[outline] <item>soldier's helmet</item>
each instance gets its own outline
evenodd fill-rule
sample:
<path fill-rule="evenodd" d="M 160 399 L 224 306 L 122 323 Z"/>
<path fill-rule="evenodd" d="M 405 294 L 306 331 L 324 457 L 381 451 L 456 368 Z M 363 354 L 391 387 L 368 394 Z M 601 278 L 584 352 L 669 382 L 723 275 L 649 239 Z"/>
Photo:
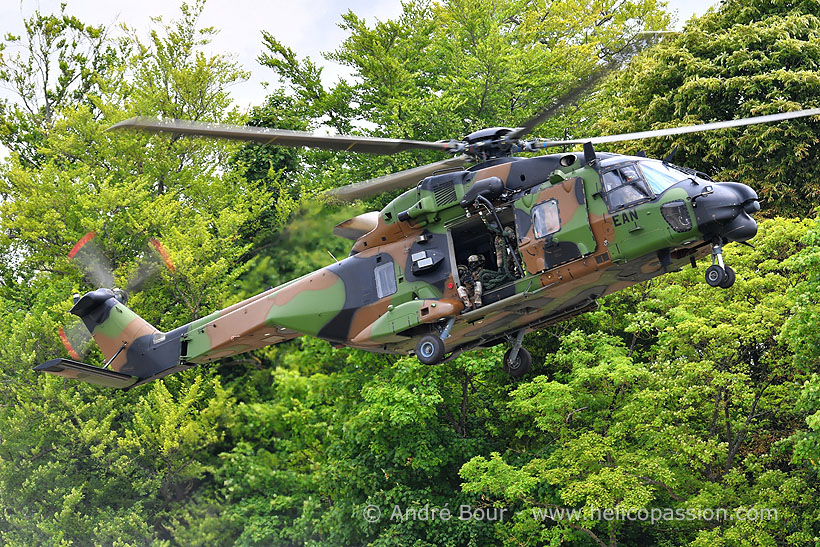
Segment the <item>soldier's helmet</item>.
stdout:
<path fill-rule="evenodd" d="M 485 257 L 482 255 L 470 255 L 468 259 L 468 263 L 471 269 L 475 269 L 483 267 L 485 263 Z"/>

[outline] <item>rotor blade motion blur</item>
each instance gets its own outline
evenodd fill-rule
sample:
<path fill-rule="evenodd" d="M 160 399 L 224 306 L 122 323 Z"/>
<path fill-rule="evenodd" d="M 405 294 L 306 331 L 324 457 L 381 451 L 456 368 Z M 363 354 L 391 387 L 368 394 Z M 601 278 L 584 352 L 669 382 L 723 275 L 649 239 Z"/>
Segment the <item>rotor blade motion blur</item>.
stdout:
<path fill-rule="evenodd" d="M 609 143 L 701 132 L 728 128 L 775 122 L 803 117 L 820 115 L 820 108 L 802 110 L 740 119 L 685 126 L 638 132 L 578 139 L 549 141 L 545 140 L 535 140 L 527 144 L 527 148 L 531 150 L 577 144 L 591 143 L 596 144 Z"/>
<path fill-rule="evenodd" d="M 163 267 L 172 273 L 176 271 L 175 266 L 170 258 L 169 253 L 159 241 L 155 238 L 151 238 L 147 247 L 136 267 L 129 278 L 125 289 L 126 293 L 131 294 L 142 290 L 150 280 L 160 273 Z"/>
<path fill-rule="evenodd" d="M 392 190 L 406 188 L 439 171 L 449 170 L 461 167 L 471 159 L 467 156 L 463 155 L 433 163 L 364 181 L 333 189 L 326 193 L 337 199 L 344 201 L 350 201 Z"/>
<path fill-rule="evenodd" d="M 528 134 L 536 127 L 550 118 L 562 108 L 573 104 L 599 84 L 604 78 L 620 67 L 633 57 L 648 47 L 657 43 L 666 32 L 644 32 L 636 35 L 633 40 L 620 50 L 611 55 L 607 62 L 596 67 L 587 78 L 568 90 L 564 95 L 556 99 L 552 103 L 537 114 L 523 123 L 521 127 L 516 128 L 506 136 L 510 139 L 518 139 Z"/>
<path fill-rule="evenodd" d="M 418 149 L 447 151 L 453 148 L 453 144 L 446 142 L 435 142 L 373 137 L 337 135 L 317 135 L 304 132 L 248 126 L 196 122 L 172 119 L 164 120 L 147 117 L 134 117 L 115 124 L 108 129 L 134 129 L 154 133 L 167 133 L 175 135 L 209 137 L 295 147 L 309 147 L 340 151 L 348 151 L 373 154 L 392 154 L 407 150 Z"/>
<path fill-rule="evenodd" d="M 89 280 L 98 287 L 109 287 L 113 286 L 114 280 L 113 276 L 111 262 L 105 255 L 94 239 L 97 235 L 95 231 L 90 231 L 78 241 L 71 250 L 68 255 L 68 259 L 73 261 L 81 267 Z"/>
<path fill-rule="evenodd" d="M 61 327 L 58 328 L 58 335 L 63 345 L 70 356 L 77 360 L 82 360 L 90 350 L 91 336 L 84 324 L 81 321 L 77 320 L 66 330 Z"/>

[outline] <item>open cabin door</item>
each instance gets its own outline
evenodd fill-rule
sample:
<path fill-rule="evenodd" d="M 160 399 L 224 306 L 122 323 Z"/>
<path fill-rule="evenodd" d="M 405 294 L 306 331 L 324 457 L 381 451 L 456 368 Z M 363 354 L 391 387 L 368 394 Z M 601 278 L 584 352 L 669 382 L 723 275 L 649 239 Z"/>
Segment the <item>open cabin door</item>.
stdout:
<path fill-rule="evenodd" d="M 534 188 L 515 202 L 515 218 L 519 247 L 523 261 L 528 273 L 535 274 L 587 255 L 595 251 L 596 243 L 590 225 L 583 180 L 575 176 L 553 185 L 548 183 Z"/>

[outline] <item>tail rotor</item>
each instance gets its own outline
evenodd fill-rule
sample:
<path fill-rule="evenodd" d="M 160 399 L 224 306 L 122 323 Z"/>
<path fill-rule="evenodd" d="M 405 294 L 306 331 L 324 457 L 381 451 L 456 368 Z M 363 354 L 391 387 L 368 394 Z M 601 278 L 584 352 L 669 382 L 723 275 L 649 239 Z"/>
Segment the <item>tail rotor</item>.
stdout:
<path fill-rule="evenodd" d="M 92 339 L 90 334 L 83 323 L 77 318 L 71 325 L 67 327 L 67 330 L 62 327 L 58 327 L 58 335 L 63 345 L 70 356 L 74 359 L 80 361 L 86 356 L 90 348 L 90 344 Z"/>
<path fill-rule="evenodd" d="M 130 296 L 142 290 L 164 269 L 174 274 L 176 268 L 167 250 L 157 238 L 150 238 L 145 246 L 137 263 L 128 277 L 123 289 L 114 286 L 115 282 L 114 270 L 111 260 L 107 257 L 97 239 L 97 232 L 90 231 L 77 241 L 68 254 L 68 259 L 82 271 L 86 280 L 97 288 L 112 288 L 115 298 L 124 305 Z M 77 319 L 68 326 L 58 328 L 58 336 L 70 357 L 81 362 L 91 349 L 92 336 L 81 320 Z M 74 294 L 74 304 L 79 300 L 79 294 Z"/>
<path fill-rule="evenodd" d="M 140 291 L 165 268 L 171 273 L 175 273 L 176 268 L 168 252 L 158 239 L 154 238 L 150 238 L 145 248 L 139 262 L 126 283 L 124 291 L 127 295 L 133 294 Z"/>
<path fill-rule="evenodd" d="M 68 254 L 68 259 L 79 266 L 84 273 L 87 280 L 97 287 L 113 287 L 114 283 L 114 277 L 112 264 L 95 239 L 98 236 L 96 232 L 90 231 L 81 238 L 74 246 Z"/>

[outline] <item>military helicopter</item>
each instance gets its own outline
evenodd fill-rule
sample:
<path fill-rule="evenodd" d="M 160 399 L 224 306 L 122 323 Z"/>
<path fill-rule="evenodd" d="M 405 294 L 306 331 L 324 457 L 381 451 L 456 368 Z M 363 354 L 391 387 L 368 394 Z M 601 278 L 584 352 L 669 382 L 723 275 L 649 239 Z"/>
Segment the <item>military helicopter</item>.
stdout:
<path fill-rule="evenodd" d="M 561 106 L 556 102 L 518 128 L 486 128 L 456 140 L 434 142 L 357 136 L 327 136 L 292 131 L 136 117 L 119 123 L 112 128 L 381 154 L 413 149 L 438 150 L 451 154 L 451 158 L 334 190 L 335 198 L 349 200 L 410 186 L 380 211 L 368 212 L 336 225 L 334 234 L 355 241 L 347 258 L 170 331 L 161 332 L 127 308 L 125 291 L 103 287 L 76 298 L 71 313 L 79 316 L 108 359 L 102 368 L 59 357 L 37 366 L 35 370 L 115 388 L 129 389 L 182 370 L 308 334 L 338 345 L 385 353 L 414 355 L 424 364 L 444 363 L 467 351 L 509 342 L 502 366 L 512 377 L 520 377 L 530 369 L 531 355 L 522 345 L 524 335 L 593 309 L 600 297 L 677 269 L 711 253 L 712 262 L 704 276 L 711 287 L 730 288 L 736 273 L 723 261 L 722 246 L 729 242 L 746 242 L 758 232 L 752 215 L 761 209 L 755 191 L 742 183 L 712 181 L 706 174 L 661 160 L 596 151 L 593 145 L 743 126 L 820 115 L 820 108 L 676 128 L 573 140 L 523 139 Z M 517 158 L 516 153 L 583 144 L 583 151 Z M 590 81 L 569 93 L 577 95 Z"/>

